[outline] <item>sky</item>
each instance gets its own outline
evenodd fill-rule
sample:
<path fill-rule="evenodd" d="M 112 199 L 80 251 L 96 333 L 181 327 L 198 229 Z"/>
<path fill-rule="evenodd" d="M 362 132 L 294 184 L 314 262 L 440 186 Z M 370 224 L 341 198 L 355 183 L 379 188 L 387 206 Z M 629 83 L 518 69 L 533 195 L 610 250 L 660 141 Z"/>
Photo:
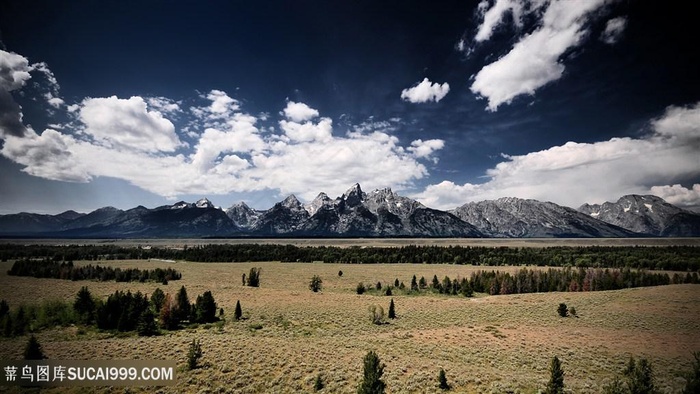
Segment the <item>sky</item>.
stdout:
<path fill-rule="evenodd" d="M 30 212 L 55 214 L 68 210 L 87 212 L 105 206 L 127 209 L 140 205 L 152 207 L 206 197 L 224 209 L 240 201 L 265 210 L 291 193 L 308 203 L 321 191 L 334 198 L 358 182 L 365 191 L 387 188 L 437 209 L 451 209 L 469 202 L 508 197 L 531 198 L 576 208 L 582 204 L 614 201 L 626 194 L 654 194 L 689 210 L 700 208 L 700 66 L 697 45 L 700 28 L 692 12 L 678 3 L 633 0 L 331 1 L 91 1 L 7 0 L 0 2 L 0 214 Z"/>

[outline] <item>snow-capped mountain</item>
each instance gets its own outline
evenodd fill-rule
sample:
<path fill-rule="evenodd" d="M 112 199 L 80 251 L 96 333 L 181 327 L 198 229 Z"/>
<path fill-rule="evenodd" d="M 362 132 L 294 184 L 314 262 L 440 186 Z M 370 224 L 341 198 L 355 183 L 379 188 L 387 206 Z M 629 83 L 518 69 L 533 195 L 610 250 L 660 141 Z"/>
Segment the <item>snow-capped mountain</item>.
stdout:
<path fill-rule="evenodd" d="M 632 232 L 624 229 L 595 219 L 573 209 L 548 202 L 507 197 L 494 200 L 469 203 L 457 208 L 452 212 L 461 219 L 472 224 L 487 236 L 494 237 L 626 237 L 636 235 Z"/>
<path fill-rule="evenodd" d="M 305 206 L 293 194 L 266 210 L 256 210 L 241 202 L 225 210 L 216 207 L 205 197 L 193 203 L 183 201 L 151 209 L 141 206 L 126 211 L 107 206 L 86 214 L 67 211 L 58 215 L 45 215 L 26 213 L 0 215 L 0 236 L 105 238 L 214 237 L 482 237 L 618 237 L 647 236 L 700 236 L 700 215 L 681 209 L 653 196 L 625 196 L 616 202 L 599 205 L 585 205 L 576 210 L 548 202 L 510 198 L 469 203 L 448 212 L 429 208 L 417 201 L 397 194 L 387 187 L 366 193 L 356 184 L 333 200 L 323 192 Z"/>
<path fill-rule="evenodd" d="M 608 201 L 603 204 L 583 204 L 578 210 L 587 215 L 601 221 L 619 226 L 638 233 L 655 236 L 681 237 L 694 236 L 700 236 L 700 215 L 677 207 L 656 196 L 648 195 L 625 195 L 613 203 Z"/>

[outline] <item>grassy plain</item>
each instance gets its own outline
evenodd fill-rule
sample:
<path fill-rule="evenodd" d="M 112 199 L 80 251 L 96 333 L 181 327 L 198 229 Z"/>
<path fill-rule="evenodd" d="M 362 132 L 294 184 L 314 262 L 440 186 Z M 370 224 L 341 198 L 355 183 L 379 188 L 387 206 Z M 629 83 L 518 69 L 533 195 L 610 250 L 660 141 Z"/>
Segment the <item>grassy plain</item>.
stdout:
<path fill-rule="evenodd" d="M 320 373 L 326 385 L 324 393 L 354 393 L 362 373 L 362 356 L 374 349 L 386 365 L 384 377 L 389 393 L 438 393 L 437 379 L 439 368 L 444 368 L 455 393 L 535 393 L 547 383 L 549 361 L 555 354 L 561 359 L 569 393 L 601 393 L 603 385 L 622 370 L 630 355 L 651 360 L 661 392 L 679 392 L 685 381 L 679 375 L 690 368 L 691 352 L 700 350 L 700 285 L 680 285 L 585 293 L 551 293 L 467 298 L 437 295 L 393 295 L 398 318 L 378 327 L 370 322 L 368 308 L 376 304 L 388 310 L 390 297 L 355 293 L 357 282 L 390 284 L 397 278 L 409 287 L 412 276 L 463 277 L 483 267 L 444 265 L 350 265 L 307 263 L 171 263 L 152 261 L 99 262 L 103 265 L 141 268 L 174 267 L 183 273 L 182 280 L 163 285 L 150 283 L 79 282 L 6 276 L 11 263 L 0 263 L 0 296 L 13 306 L 48 299 L 73 300 L 80 287 L 87 284 L 92 294 L 103 298 L 119 289 L 151 293 L 157 286 L 173 296 L 183 284 L 193 302 L 197 295 L 211 289 L 219 306 L 225 309 L 226 323 L 166 333 L 157 337 L 119 336 L 71 327 L 49 330 L 36 335 L 51 359 L 174 359 L 184 368 L 187 348 L 193 338 L 201 339 L 204 367 L 191 371 L 177 371 L 178 386 L 157 388 L 157 392 L 228 393 L 284 393 L 313 392 L 314 378 Z M 0 339 L 0 359 L 19 359 L 26 339 Z M 240 278 L 252 267 L 262 267 L 261 288 L 243 287 Z M 560 302 L 576 307 L 579 317 L 560 318 L 555 311 Z M 308 289 L 309 280 L 317 273 L 323 280 L 323 291 L 315 294 Z M 232 316 L 237 299 L 241 302 L 246 321 L 233 321 Z M 99 388 L 105 392 L 124 392 L 124 388 Z M 154 388 L 134 388 L 130 391 L 152 392 Z M 518 267 L 497 267 L 502 270 L 514 270 Z"/>

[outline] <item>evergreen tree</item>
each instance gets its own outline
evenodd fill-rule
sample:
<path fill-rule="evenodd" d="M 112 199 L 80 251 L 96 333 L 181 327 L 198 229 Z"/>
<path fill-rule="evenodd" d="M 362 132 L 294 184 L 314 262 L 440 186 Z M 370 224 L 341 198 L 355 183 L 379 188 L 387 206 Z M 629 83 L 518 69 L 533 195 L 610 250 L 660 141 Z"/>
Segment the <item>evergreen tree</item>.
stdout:
<path fill-rule="evenodd" d="M 235 307 L 234 316 L 235 320 L 240 320 L 242 317 L 242 311 L 241 307 L 240 302 L 238 299 Z"/>
<path fill-rule="evenodd" d="M 322 280 L 319 275 L 314 275 L 311 280 L 309 284 L 309 289 L 313 291 L 314 292 L 318 292 L 322 290 Z"/>
<path fill-rule="evenodd" d="M 419 287 L 420 289 L 424 289 L 427 288 L 427 283 L 426 279 L 422 276 L 419 281 Z"/>
<path fill-rule="evenodd" d="M 78 320 L 82 323 L 86 324 L 90 324 L 94 319 L 94 315 L 96 307 L 95 303 L 87 287 L 83 286 L 79 291 L 74 302 L 73 307 L 74 310 L 78 316 Z"/>
<path fill-rule="evenodd" d="M 164 302 L 165 298 L 165 294 L 160 288 L 156 288 L 151 295 L 150 300 L 150 302 L 152 306 L 154 311 L 156 312 L 160 311 Z"/>
<path fill-rule="evenodd" d="M 361 282 L 357 285 L 356 289 L 356 293 L 358 294 L 362 294 L 364 293 L 366 289 L 363 283 Z"/>
<path fill-rule="evenodd" d="M 567 317 L 568 311 L 567 305 L 564 303 L 560 303 L 558 308 L 557 310 L 558 314 L 562 317 Z"/>
<path fill-rule="evenodd" d="M 381 379 L 385 365 L 380 363 L 380 359 L 374 351 L 370 351 L 364 358 L 364 367 L 363 378 L 358 387 L 357 394 L 383 394 L 385 391 L 385 384 Z"/>
<path fill-rule="evenodd" d="M 344 276 L 343 275 L 343 271 L 341 270 L 339 270 L 338 275 L 340 277 Z"/>
<path fill-rule="evenodd" d="M 41 346 L 35 336 L 31 335 L 27 343 L 23 353 L 23 358 L 26 360 L 38 360 L 47 359 L 43 352 Z"/>
<path fill-rule="evenodd" d="M 323 389 L 325 386 L 324 382 L 323 382 L 321 374 L 319 373 L 316 377 L 314 384 L 314 389 L 315 391 L 319 391 Z"/>
<path fill-rule="evenodd" d="M 193 369 L 197 368 L 199 359 L 201 358 L 203 354 L 199 340 L 195 341 L 195 339 L 193 339 L 189 347 L 187 357 L 187 366 L 189 370 L 193 370 Z"/>
<path fill-rule="evenodd" d="M 654 382 L 654 378 L 651 363 L 647 360 L 643 358 L 636 361 L 632 358 L 630 358 L 628 365 L 624 372 L 624 374 L 627 379 L 628 390 L 630 394 L 652 394 L 656 393 Z"/>
<path fill-rule="evenodd" d="M 190 313 L 191 305 L 188 297 L 187 292 L 183 285 L 178 292 L 176 296 L 176 306 L 175 310 L 178 321 L 188 320 L 190 317 Z"/>
<path fill-rule="evenodd" d="M 411 291 L 418 291 L 418 286 L 417 279 L 415 275 L 413 275 L 411 282 Z"/>
<path fill-rule="evenodd" d="M 385 291 L 385 295 L 387 296 L 391 296 L 393 294 L 392 289 L 392 287 L 391 286 L 387 286 Z"/>
<path fill-rule="evenodd" d="M 564 394 L 564 372 L 562 368 L 559 360 L 556 356 L 551 360 L 550 371 L 550 379 L 547 385 L 545 392 L 547 394 Z"/>
<path fill-rule="evenodd" d="M 195 318 L 198 323 L 211 323 L 217 320 L 216 316 L 217 306 L 211 291 L 206 291 L 202 295 L 197 297 L 195 308 Z"/>
<path fill-rule="evenodd" d="M 628 392 L 621 381 L 617 376 L 611 383 L 605 386 L 604 386 L 603 390 L 604 394 L 628 394 Z"/>
<path fill-rule="evenodd" d="M 158 332 L 158 328 L 155 321 L 155 316 L 151 309 L 146 309 L 141 315 L 137 327 L 137 332 L 139 336 L 155 336 Z"/>
<path fill-rule="evenodd" d="M 10 309 L 8 304 L 4 299 L 0 301 L 0 321 L 5 315 L 9 314 L 9 311 Z"/>
<path fill-rule="evenodd" d="M 700 352 L 694 352 L 693 356 L 695 360 L 693 366 L 693 370 L 686 375 L 686 385 L 683 391 L 683 394 L 695 394 L 700 393 Z"/>
<path fill-rule="evenodd" d="M 375 290 L 380 290 L 382 289 L 382 285 L 380 281 L 378 281 L 375 287 L 377 289 Z"/>
<path fill-rule="evenodd" d="M 395 310 L 395 306 L 393 298 L 392 298 L 390 302 L 390 303 L 388 311 L 388 318 L 393 319 L 397 318 L 396 317 Z"/>
<path fill-rule="evenodd" d="M 397 277 L 394 282 L 394 287 L 399 287 L 400 283 L 399 279 Z"/>
<path fill-rule="evenodd" d="M 439 388 L 443 390 L 449 390 L 450 386 L 447 381 L 446 376 L 444 369 L 441 368 L 438 376 Z"/>
<path fill-rule="evenodd" d="M 261 268 L 258 268 L 252 267 L 249 272 L 249 274 L 247 278 L 247 286 L 252 287 L 259 287 L 260 279 Z"/>

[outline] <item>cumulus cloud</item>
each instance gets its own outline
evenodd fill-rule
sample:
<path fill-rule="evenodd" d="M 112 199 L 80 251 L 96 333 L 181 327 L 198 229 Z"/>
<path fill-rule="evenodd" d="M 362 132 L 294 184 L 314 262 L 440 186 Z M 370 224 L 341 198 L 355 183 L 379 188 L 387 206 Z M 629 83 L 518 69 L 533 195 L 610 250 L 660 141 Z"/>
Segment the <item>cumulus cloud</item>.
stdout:
<path fill-rule="evenodd" d="M 627 25 L 627 21 L 626 17 L 617 17 L 609 20 L 606 24 L 606 26 L 600 37 L 601 40 L 607 44 L 613 45 L 619 41 Z"/>
<path fill-rule="evenodd" d="M 15 102 L 10 92 L 22 88 L 26 82 L 31 78 L 28 59 L 20 55 L 0 50 L 0 137 L 9 136 L 20 136 L 24 135 L 28 132 L 22 121 L 22 114 L 20 106 Z"/>
<path fill-rule="evenodd" d="M 435 152 L 443 148 L 444 146 L 444 141 L 439 139 L 432 139 L 424 141 L 420 139 L 412 141 L 411 146 L 406 149 L 413 153 L 416 158 L 423 158 L 431 156 Z"/>
<path fill-rule="evenodd" d="M 286 107 L 283 111 L 283 115 L 289 120 L 296 123 L 299 123 L 313 119 L 319 116 L 319 112 L 317 110 L 310 107 L 304 103 L 300 103 L 289 101 Z"/>
<path fill-rule="evenodd" d="M 594 143 L 581 143 L 571 142 L 544 150 L 516 156 L 503 155 L 505 160 L 486 171 L 487 182 L 479 184 L 468 183 L 460 185 L 448 180 L 432 185 L 414 196 L 428 206 L 448 209 L 468 202 L 510 196 L 550 201 L 573 207 L 586 203 L 601 203 L 631 193 L 646 194 L 654 190 L 660 193 L 661 189 L 650 189 L 653 185 L 664 185 L 670 179 L 691 179 L 700 175 L 700 144 L 695 143 L 700 132 L 700 122 L 694 122 L 700 111 L 700 103 L 686 107 L 669 107 L 662 116 L 649 122 L 654 132 L 642 138 L 616 138 Z"/>
<path fill-rule="evenodd" d="M 691 189 L 686 188 L 679 184 L 675 184 L 673 185 L 654 186 L 650 188 L 650 193 L 662 198 L 670 203 L 678 206 L 696 210 L 696 209 L 700 208 L 700 184 L 694 184 Z"/>
<path fill-rule="evenodd" d="M 403 90 L 401 94 L 401 98 L 412 103 L 423 103 L 431 101 L 438 102 L 444 98 L 450 90 L 448 82 L 442 84 L 436 83 L 431 83 L 428 78 L 424 78 L 424 80 L 412 87 Z"/>
<path fill-rule="evenodd" d="M 85 125 L 83 133 L 91 136 L 98 142 L 104 145 L 150 152 L 172 152 L 182 145 L 175 132 L 174 125 L 158 111 L 149 111 L 143 98 L 136 96 L 126 99 L 120 99 L 115 96 L 105 98 L 90 98 L 83 100 L 79 115 L 80 119 Z"/>
<path fill-rule="evenodd" d="M 594 11 L 605 5 L 607 0 L 569 1 L 554 0 L 550 2 L 521 0 L 497 0 L 494 5 L 483 13 L 484 19 L 478 30 L 477 41 L 484 41 L 491 37 L 491 33 L 496 26 L 501 23 L 506 12 L 512 12 L 514 23 L 520 24 L 521 12 L 537 16 L 541 21 L 533 32 L 523 35 L 507 54 L 494 62 L 483 67 L 476 75 L 470 88 L 472 92 L 488 99 L 488 110 L 495 111 L 502 104 L 511 102 L 515 97 L 525 94 L 533 95 L 537 89 L 562 77 L 565 67 L 560 58 L 569 49 L 580 45 L 587 33 L 586 23 L 595 15 Z"/>
<path fill-rule="evenodd" d="M 125 99 L 115 97 L 87 98 L 76 104 L 60 104 L 74 121 L 57 128 L 37 133 L 30 128 L 22 135 L 2 134 L 3 146 L 0 154 L 24 167 L 23 171 L 38 177 L 69 182 L 89 182 L 96 177 L 109 177 L 124 180 L 145 190 L 170 198 L 185 194 L 222 194 L 263 190 L 276 190 L 282 193 L 293 193 L 310 200 L 320 190 L 339 195 L 351 184 L 359 181 L 369 188 L 391 186 L 400 190 L 428 173 L 421 160 L 429 159 L 443 145 L 437 140 L 415 141 L 408 147 L 402 146 L 397 138 L 389 133 L 400 123 L 399 119 L 365 122 L 343 135 L 334 135 L 332 118 L 320 117 L 319 112 L 304 103 L 288 102 L 277 127 L 258 127 L 260 119 L 241 110 L 240 102 L 221 90 L 213 90 L 199 96 L 206 103 L 182 111 L 181 103 L 162 97 L 145 98 L 137 96 Z M 20 88 L 26 79 L 22 74 L 12 74 L 4 67 L 4 92 L 9 94 L 8 87 Z M 184 144 L 178 137 L 170 116 L 184 117 L 185 131 L 193 140 L 191 144 Z M 27 63 L 12 57 L 16 69 L 28 69 Z"/>
<path fill-rule="evenodd" d="M 488 0 L 482 0 L 478 6 L 478 12 L 482 18 L 482 22 L 479 26 L 474 39 L 478 42 L 482 42 L 490 39 L 494 31 L 499 25 L 503 23 L 507 14 L 511 12 L 513 22 L 518 26 L 522 25 L 521 17 L 525 2 L 521 0 L 496 0 L 490 8 Z"/>

